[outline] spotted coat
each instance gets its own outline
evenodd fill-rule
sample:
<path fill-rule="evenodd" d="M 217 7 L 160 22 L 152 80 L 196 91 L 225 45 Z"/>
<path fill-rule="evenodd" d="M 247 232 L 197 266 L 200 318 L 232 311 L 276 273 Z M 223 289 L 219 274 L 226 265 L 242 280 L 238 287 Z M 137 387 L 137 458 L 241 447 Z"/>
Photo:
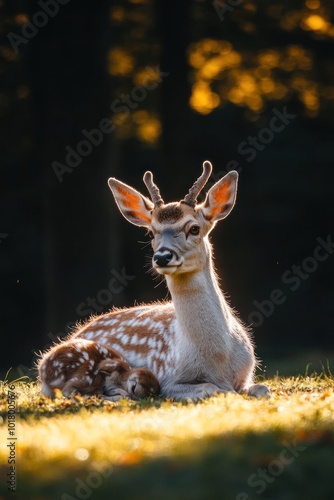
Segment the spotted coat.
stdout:
<path fill-rule="evenodd" d="M 39 379 L 42 386 L 42 393 L 48 397 L 54 397 L 56 388 L 60 389 L 64 396 L 69 396 L 72 392 L 77 391 L 83 394 L 104 394 L 108 395 L 117 388 L 122 388 L 121 395 L 135 399 L 159 393 L 159 384 L 156 378 L 149 370 L 141 369 L 132 369 L 128 363 L 117 351 L 100 343 L 88 339 L 75 338 L 61 343 L 52 347 L 49 351 L 45 353 L 38 364 Z"/>
<path fill-rule="evenodd" d="M 79 328 L 71 337 L 73 339 L 80 338 L 89 340 L 93 339 L 100 344 L 116 349 L 129 363 L 133 367 L 144 367 L 152 371 L 161 383 L 175 364 L 177 357 L 177 353 L 175 349 L 175 328 L 176 324 L 174 308 L 171 302 L 165 303 L 156 303 L 125 309 L 117 309 L 106 314 L 96 316 Z"/>

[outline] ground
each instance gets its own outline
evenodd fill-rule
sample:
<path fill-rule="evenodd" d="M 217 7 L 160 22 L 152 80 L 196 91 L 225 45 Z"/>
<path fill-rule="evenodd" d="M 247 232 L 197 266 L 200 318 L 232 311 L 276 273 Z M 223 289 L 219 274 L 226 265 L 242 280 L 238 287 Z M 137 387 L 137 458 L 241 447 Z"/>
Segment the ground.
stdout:
<path fill-rule="evenodd" d="M 14 381 L 6 380 L 0 383 L 1 405 L 0 450 L 0 499 L 65 499 L 188 500 L 216 499 L 237 500 L 261 499 L 270 500 L 327 500 L 334 497 L 334 486 L 332 480 L 334 457 L 334 379 L 329 372 L 295 377 L 274 377 L 266 382 L 272 390 L 272 398 L 258 400 L 243 396 L 230 394 L 213 397 L 194 403 L 157 399 L 111 403 L 95 397 L 58 398 L 52 401 L 42 397 L 36 382 Z M 8 492 L 10 472 L 17 492 L 12 495 Z"/>

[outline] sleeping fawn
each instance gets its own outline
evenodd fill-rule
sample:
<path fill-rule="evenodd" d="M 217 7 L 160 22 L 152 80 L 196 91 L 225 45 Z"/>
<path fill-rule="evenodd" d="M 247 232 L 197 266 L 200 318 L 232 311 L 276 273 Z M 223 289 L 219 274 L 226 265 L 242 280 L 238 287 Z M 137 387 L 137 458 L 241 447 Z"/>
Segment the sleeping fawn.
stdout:
<path fill-rule="evenodd" d="M 159 394 L 159 384 L 155 376 L 148 369 L 132 369 L 120 354 L 111 348 L 90 340 L 77 338 L 65 341 L 55 345 L 44 354 L 37 364 L 42 394 L 51 398 L 55 398 L 55 389 L 60 389 L 64 397 L 68 397 L 77 392 L 90 395 L 97 394 L 102 395 L 106 399 L 117 400 L 123 398 L 137 399 Z"/>
<path fill-rule="evenodd" d="M 152 265 L 156 272 L 165 276 L 171 298 L 170 302 L 156 303 L 112 311 L 93 318 L 75 331 L 71 338 L 81 338 L 95 341 L 106 346 L 114 348 L 122 354 L 132 367 L 144 367 L 152 371 L 159 380 L 162 396 L 177 399 L 198 399 L 217 393 L 235 392 L 256 396 L 269 396 L 269 390 L 265 385 L 252 383 L 256 362 L 252 343 L 248 331 L 229 306 L 219 285 L 215 271 L 209 235 L 217 222 L 227 217 L 235 204 L 238 175 L 237 171 L 231 171 L 209 189 L 203 203 L 198 203 L 197 198 L 210 177 L 212 170 L 211 162 L 205 161 L 201 175 L 181 201 L 165 204 L 155 183 L 151 172 L 146 172 L 143 179 L 150 195 L 151 200 L 133 188 L 114 178 L 110 178 L 108 183 L 120 212 L 131 223 L 144 228 L 150 232 L 153 252 Z"/>

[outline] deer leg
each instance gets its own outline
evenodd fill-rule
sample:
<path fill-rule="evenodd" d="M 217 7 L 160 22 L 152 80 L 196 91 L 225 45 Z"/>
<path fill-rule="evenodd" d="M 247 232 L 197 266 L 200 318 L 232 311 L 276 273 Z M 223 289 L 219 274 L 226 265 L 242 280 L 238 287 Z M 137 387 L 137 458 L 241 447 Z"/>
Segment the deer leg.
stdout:
<path fill-rule="evenodd" d="M 128 393 L 124 390 L 119 387 L 115 386 L 113 387 L 108 387 L 108 390 L 104 393 L 102 393 L 102 395 L 103 399 L 111 401 L 118 401 L 121 399 L 130 399 Z"/>
<path fill-rule="evenodd" d="M 43 381 L 41 391 L 43 395 L 49 398 L 54 399 L 55 397 L 55 393 L 52 387 L 47 384 L 47 383 Z"/>
<path fill-rule="evenodd" d="M 89 386 L 86 381 L 82 380 L 78 380 L 75 378 L 67 381 L 62 389 L 62 392 L 65 397 L 69 397 L 74 394 L 73 393 L 77 391 L 81 394 L 96 394 L 99 392 L 93 388 Z"/>
<path fill-rule="evenodd" d="M 194 401 L 205 398 L 214 394 L 221 394 L 229 392 L 235 392 L 233 388 L 229 384 L 218 386 L 211 383 L 185 384 L 179 384 L 169 385 L 162 386 L 161 393 L 162 397 L 171 397 L 177 400 L 187 399 L 188 400 Z"/>
<path fill-rule="evenodd" d="M 257 397 L 264 397 L 269 398 L 270 396 L 270 391 L 268 387 L 266 385 L 262 384 L 254 384 L 250 386 L 243 392 L 250 396 Z"/>

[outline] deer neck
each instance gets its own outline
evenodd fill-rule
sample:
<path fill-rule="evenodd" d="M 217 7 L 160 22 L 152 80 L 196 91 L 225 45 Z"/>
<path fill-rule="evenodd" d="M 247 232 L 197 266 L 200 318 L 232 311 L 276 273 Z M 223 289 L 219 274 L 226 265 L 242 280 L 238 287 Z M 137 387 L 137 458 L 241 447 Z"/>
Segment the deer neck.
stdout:
<path fill-rule="evenodd" d="M 174 276 L 170 275 L 165 276 L 175 310 L 178 329 L 178 333 L 189 341 L 199 346 L 205 344 L 212 349 L 214 345 L 219 349 L 226 349 L 230 342 L 229 333 L 235 320 L 220 288 L 213 265 L 210 245 L 206 245 L 206 265 L 199 271 L 191 273 L 186 273 Z"/>

